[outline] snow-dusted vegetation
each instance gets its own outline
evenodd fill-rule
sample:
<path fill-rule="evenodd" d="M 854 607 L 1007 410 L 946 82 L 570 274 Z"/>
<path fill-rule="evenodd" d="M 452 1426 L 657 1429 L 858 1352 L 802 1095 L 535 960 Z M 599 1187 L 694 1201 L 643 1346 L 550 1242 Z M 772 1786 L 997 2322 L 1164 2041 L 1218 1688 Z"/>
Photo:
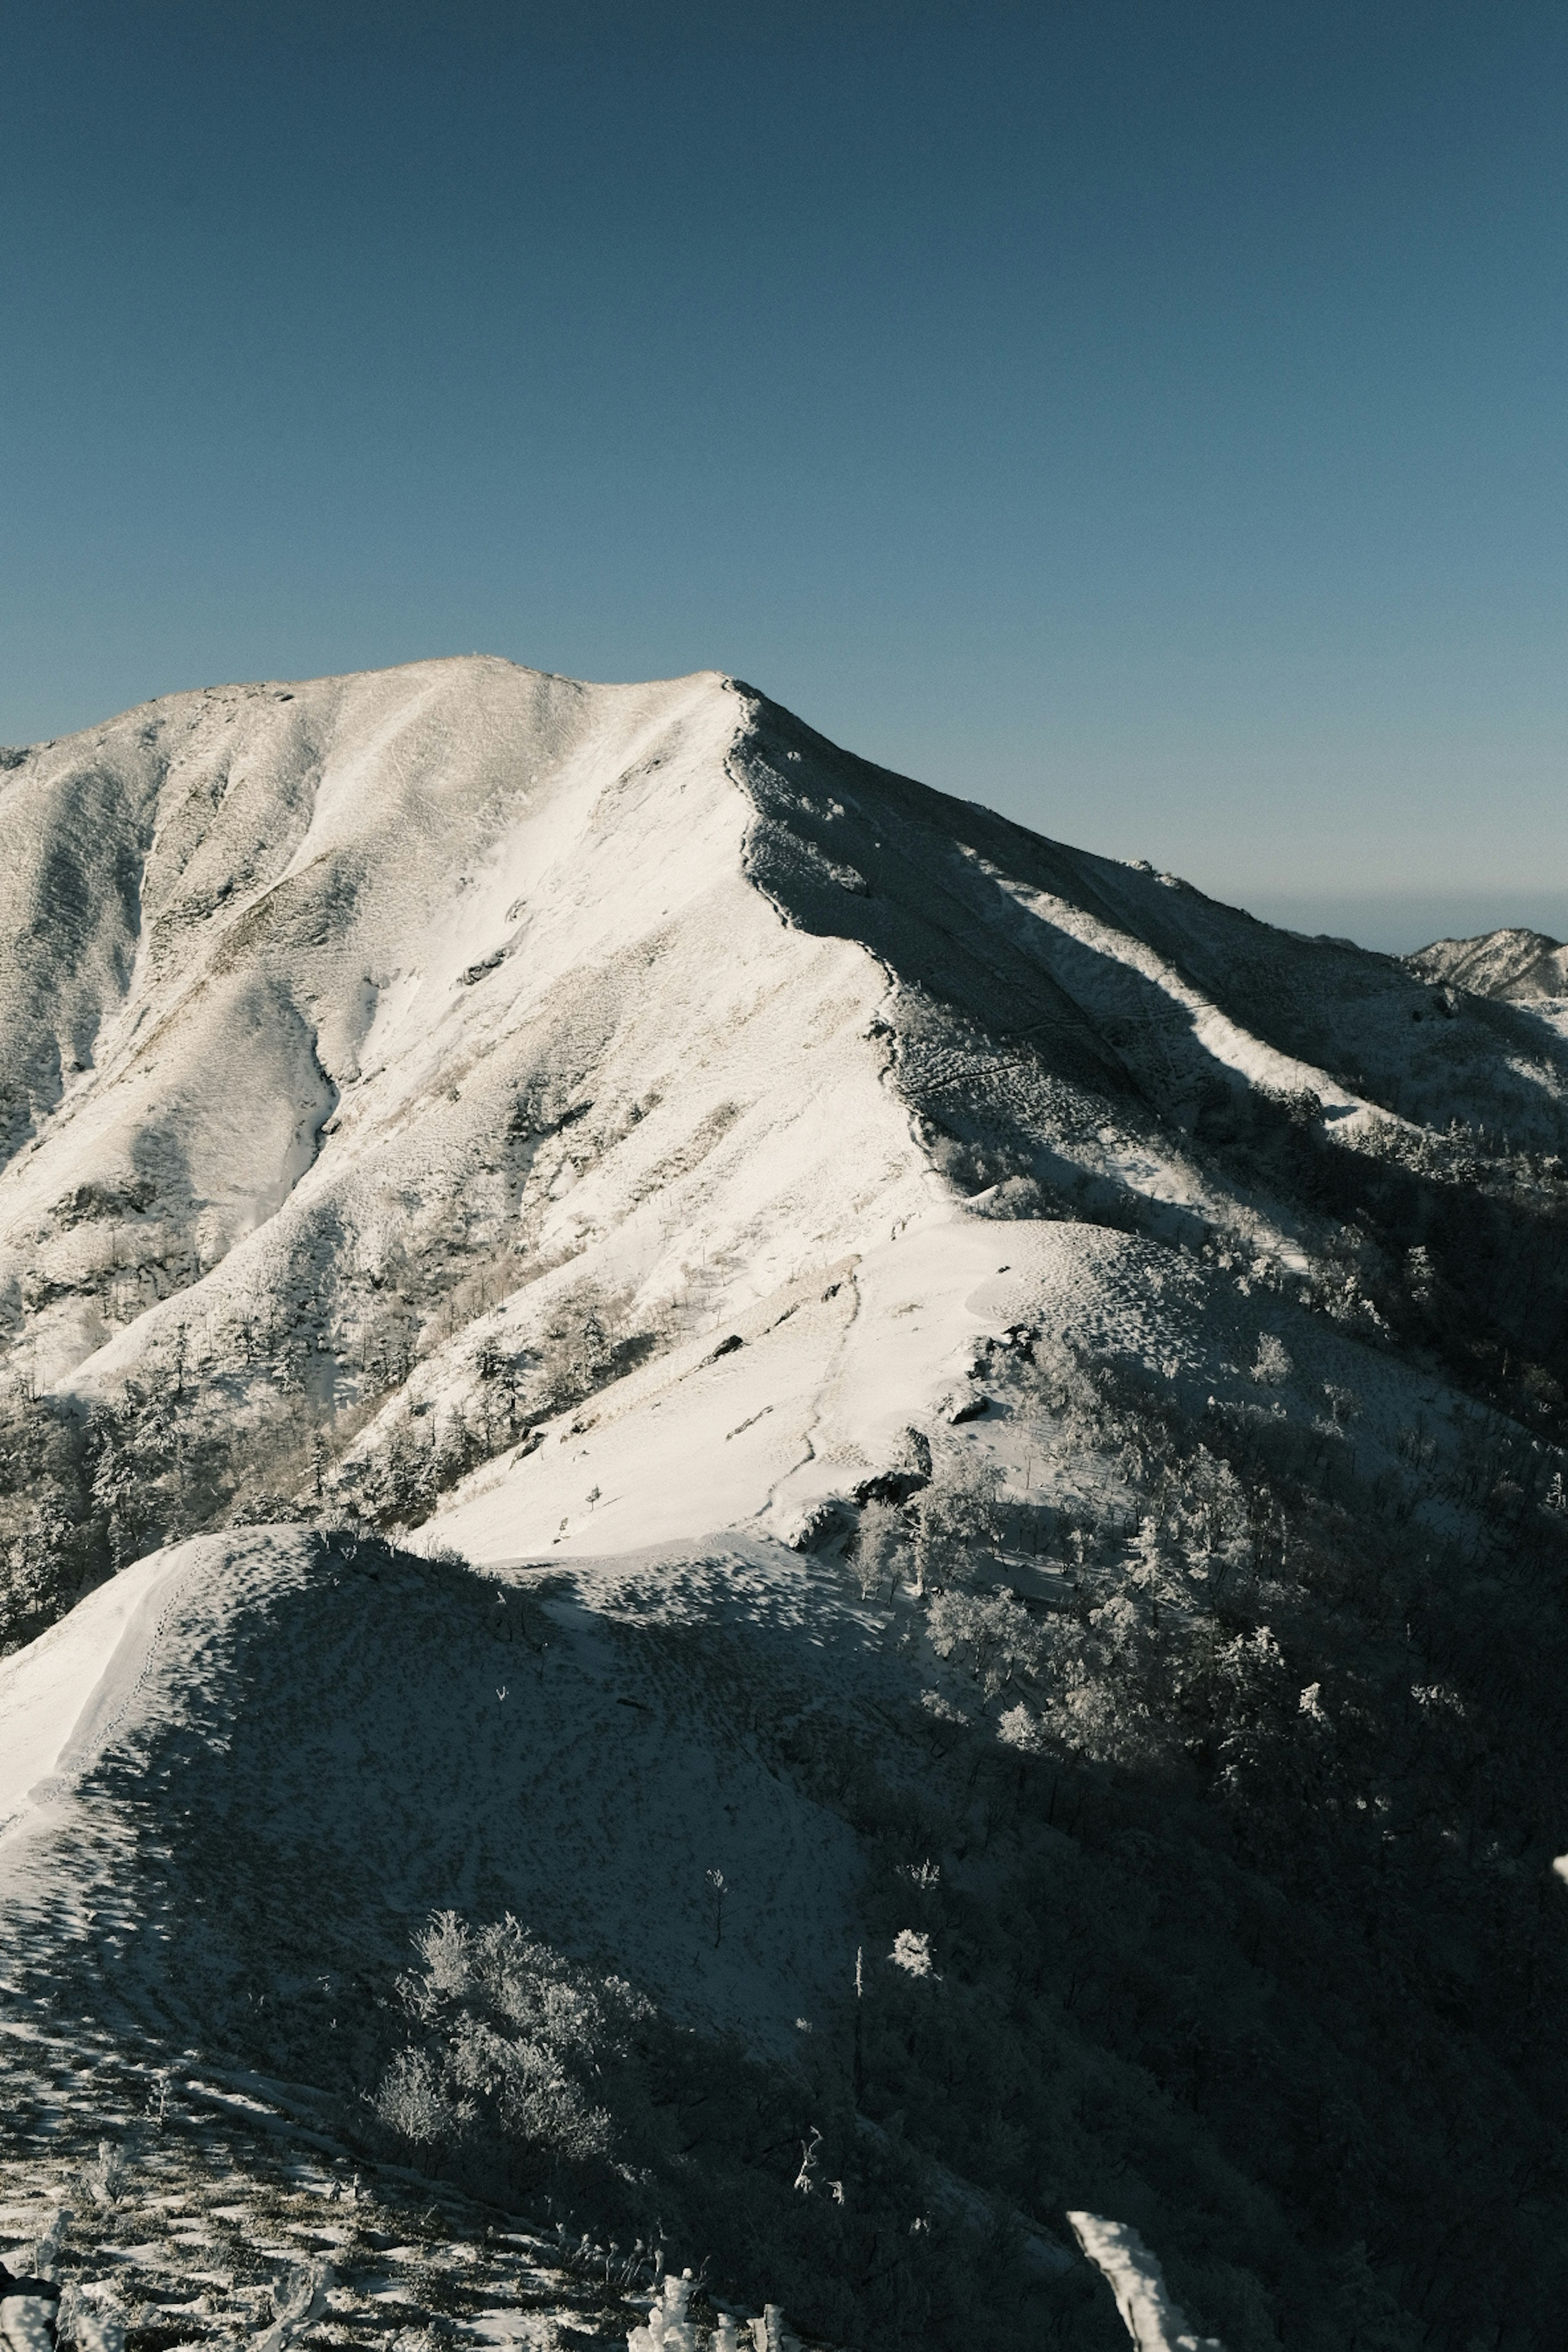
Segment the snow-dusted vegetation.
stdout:
<path fill-rule="evenodd" d="M 424 2351 L 459 2328 L 543 2345 L 576 2326 L 636 2346 L 1112 2346 L 1144 2326 L 1230 2348 L 1549 2346 L 1568 2291 L 1562 2055 L 1568 1463 L 1568 1065 L 1545 942 L 1398 962 L 1268 929 L 1163 876 L 1068 850 L 853 760 L 730 679 L 598 689 L 475 660 L 172 699 L 13 761 L 1 778 L 5 1167 L 0 1171 L 0 2015 L 19 2153 L 16 2242 L 71 2204 L 60 2260 L 84 2352 L 100 2305 L 138 2352 L 272 2332 Z M 333 2284 L 207 2257 L 207 2167 L 258 2216 L 360 2180 L 381 2219 L 344 2231 Z M 152 2227 L 152 2174 L 170 2186 L 191 2231 Z"/>

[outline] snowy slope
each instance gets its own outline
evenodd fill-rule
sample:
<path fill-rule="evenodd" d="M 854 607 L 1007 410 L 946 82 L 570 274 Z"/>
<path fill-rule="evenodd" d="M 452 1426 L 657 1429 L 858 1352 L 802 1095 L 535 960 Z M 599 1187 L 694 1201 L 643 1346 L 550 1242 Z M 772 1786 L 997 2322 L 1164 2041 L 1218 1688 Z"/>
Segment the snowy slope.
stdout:
<path fill-rule="evenodd" d="M 1273 930 L 1163 875 L 1065 847 L 849 756 L 732 678 L 592 688 L 484 659 L 165 698 L 0 772 L 0 1546 L 14 1626 L 79 1603 L 0 1665 L 0 1944 L 16 2000 L 68 1984 L 100 2028 L 166 2050 L 267 2052 L 276 2000 L 300 2080 L 362 2089 L 384 2059 L 386 1992 L 432 1910 L 518 1918 L 574 1959 L 626 1974 L 670 2016 L 776 2054 L 847 2000 L 875 1874 L 881 1997 L 924 1998 L 892 1940 L 953 1902 L 952 2003 L 967 1951 L 1005 1952 L 996 2015 L 1028 2012 L 1028 1983 L 1079 1997 L 1053 1916 L 987 1945 L 995 1889 L 1060 1867 L 1068 1944 L 1092 1943 L 1104 1904 L 1057 1818 L 1057 1765 L 1091 1814 L 1124 1753 L 1110 1692 L 1194 1642 L 1105 1916 L 1160 1990 L 1167 1943 L 1253 1899 L 1241 1866 L 1211 1901 L 1206 1859 L 1162 1922 L 1140 1890 L 1160 1870 L 1168 1772 L 1239 1736 L 1223 1691 L 1257 1670 L 1290 1738 L 1315 1738 L 1335 1692 L 1285 1660 L 1270 1627 L 1310 1608 L 1287 1576 L 1375 1506 L 1381 1547 L 1524 1559 L 1555 1538 L 1564 1376 L 1558 1195 L 1568 1150 L 1568 1045 L 1552 1017 L 1470 978 Z M 867 1604 L 841 1549 L 861 1507 L 932 1478 L 999 1498 L 975 1572 L 1059 1663 L 990 1686 L 980 1638 L 937 1648 L 909 1582 Z M 1114 2081 L 1073 2045 L 1074 2092 L 1047 2136 L 1089 2174 Z M 1441 1664 L 1391 1668 L 1400 1718 L 1468 1721 Z M 1194 1982 L 1222 1955 L 1239 2017 L 1251 2000 L 1260 1930 L 1188 1959 Z M 973 2174 L 1037 2213 L 998 2129 Z M 1184 2156 L 1142 2216 L 1152 2237 L 1189 2203 Z M 1214 2156 L 1212 2221 L 1253 2196 Z M 925 2141 L 932 2198 L 978 2202 Z M 1368 1814 L 1337 1790 L 1320 1820 Z M 709 1873 L 730 1886 L 721 1940 Z"/>
<path fill-rule="evenodd" d="M 1568 949 L 1546 935 L 1530 929 L 1510 929 L 1471 938 L 1437 940 L 1407 960 L 1428 978 L 1448 982 L 1483 996 L 1522 1004 L 1568 996 Z"/>
<path fill-rule="evenodd" d="M 39 1804 L 47 1801 L 62 1770 L 76 1769 L 129 1691 L 134 1687 L 155 1634 L 161 1600 L 185 1563 L 179 1550 L 151 1555 L 87 1597 L 77 1609 L 15 1658 L 0 1663 L 0 1852 L 14 1840 Z"/>
<path fill-rule="evenodd" d="M 899 1695 L 909 1675 L 874 1654 L 868 1627 L 821 1571 L 786 1553 L 732 1546 L 700 1558 L 646 1551 L 579 1571 L 570 1590 L 324 1548 L 303 1533 L 262 1530 L 175 1547 L 121 1576 L 0 1669 L 0 1882 L 7 1948 L 39 1961 L 68 1930 L 111 1961 L 128 1935 L 118 1995 L 137 2013 L 211 2033 L 240 1984 L 310 1946 L 321 1966 L 400 1968 L 429 1912 L 452 1903 L 490 1917 L 510 1910 L 566 1948 L 621 1967 L 681 2014 L 784 2045 L 852 1966 L 853 1847 L 842 1822 L 813 1807 L 766 1769 L 751 1727 L 810 1702 L 853 1707 Z M 717 1947 L 704 1875 L 721 1868 L 733 1889 Z M 728 1701 L 742 1656 L 752 1703 L 739 1712 Z M 177 1790 L 180 1830 L 170 1849 L 171 1803 Z"/>
<path fill-rule="evenodd" d="M 451 1530 L 493 1557 L 668 1539 L 726 1525 L 795 1537 L 816 1499 L 880 1467 L 906 1424 L 941 1408 L 977 1334 L 1038 1309 L 1059 1329 L 1091 1328 L 1107 1224 L 1196 1245 L 1218 1231 L 1265 1263 L 1306 1271 L 1333 1223 L 1207 1147 L 1240 1102 L 1292 1100 L 1345 1149 L 1448 1150 L 1453 1123 L 1496 1118 L 1542 1150 L 1563 1141 L 1565 1047 L 1530 1013 L 1426 983 L 1392 960 L 1271 930 L 1164 876 L 1067 849 L 851 758 L 737 683 L 712 674 L 652 687 L 589 688 L 477 657 L 357 677 L 171 697 L 79 738 L 34 750 L 0 783 L 11 860 L 0 882 L 7 1162 L 0 1173 L 0 1287 L 7 1361 L 28 1391 L 93 1399 L 171 1395 L 195 1421 L 173 1450 L 208 1467 L 162 1477 L 123 1551 L 219 1517 L 237 1489 L 398 1516 L 364 1465 L 391 1444 L 428 1454 L 437 1486 L 485 1456 L 452 1507 Z M 611 1298 L 643 1364 L 575 1443 L 567 1413 L 521 1459 L 512 1447 L 541 1412 L 527 1379 L 551 1317 L 579 1312 L 585 1285 Z"/>
<path fill-rule="evenodd" d="M 531 1176 L 534 1253 L 558 1256 L 598 1229 L 593 1189 L 568 1203 L 574 1162 L 549 1147 L 552 1126 L 596 1094 L 582 1146 L 638 1124 L 623 1188 L 662 1202 L 638 1221 L 627 1255 L 638 1278 L 673 1287 L 685 1226 L 674 1162 L 693 1176 L 723 1134 L 752 1110 L 770 1059 L 791 1044 L 811 1072 L 805 1125 L 776 1152 L 778 1187 L 810 1187 L 828 1134 L 913 1155 L 881 1105 L 838 1106 L 813 1053 L 879 992 L 853 954 L 780 955 L 774 924 L 740 874 L 746 808 L 722 767 L 735 706 L 718 679 L 652 690 L 587 690 L 479 662 L 298 690 L 180 699 L 167 718 L 121 723 L 136 750 L 155 730 L 166 762 L 156 795 L 125 793 L 142 857 L 139 948 L 122 994 L 100 991 L 90 1038 L 43 1039 L 37 1004 L 20 1007 L 12 1066 L 58 1063 L 28 1100 L 31 1143 L 6 1170 L 4 1210 L 37 1377 L 113 1378 L 174 1318 L 154 1309 L 121 1337 L 115 1326 L 155 1290 L 201 1288 L 179 1311 L 200 1327 L 265 1302 L 299 1328 L 296 1297 L 331 1262 L 351 1318 L 390 1250 L 479 1258 L 516 1244 L 519 1192 Z M 7 815 L 37 832 L 57 861 L 74 854 L 49 764 L 10 780 Z M 21 875 L 14 930 L 35 919 L 38 895 Z M 762 1128 L 730 1145 L 760 1159 L 772 1120 L 763 1102 Z M 751 1049 L 736 1071 L 727 1040 L 746 1030 Z"/>

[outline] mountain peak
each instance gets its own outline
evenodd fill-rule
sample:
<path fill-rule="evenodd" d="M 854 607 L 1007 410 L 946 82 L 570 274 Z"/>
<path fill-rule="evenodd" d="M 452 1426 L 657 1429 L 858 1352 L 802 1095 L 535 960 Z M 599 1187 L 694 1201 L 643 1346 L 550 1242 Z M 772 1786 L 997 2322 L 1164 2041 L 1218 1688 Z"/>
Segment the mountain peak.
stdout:
<path fill-rule="evenodd" d="M 1469 938 L 1441 940 L 1411 955 L 1406 961 L 1426 977 L 1452 982 L 1485 997 L 1521 1003 L 1568 996 L 1568 949 L 1548 935 L 1525 928 L 1506 928 Z"/>

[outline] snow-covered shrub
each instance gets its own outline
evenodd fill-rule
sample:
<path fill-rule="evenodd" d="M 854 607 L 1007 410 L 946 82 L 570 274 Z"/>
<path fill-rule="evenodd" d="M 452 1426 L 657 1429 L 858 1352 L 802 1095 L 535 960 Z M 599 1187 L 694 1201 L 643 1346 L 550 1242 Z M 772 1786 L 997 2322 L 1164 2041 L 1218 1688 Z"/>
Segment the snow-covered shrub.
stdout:
<path fill-rule="evenodd" d="M 437 1916 L 416 1940 L 424 1970 L 400 1979 L 399 1991 L 407 2015 L 426 2031 L 423 2042 L 397 2054 L 385 2070 L 372 2104 L 386 2128 L 416 2146 L 450 2139 L 481 2116 L 494 2119 L 516 2154 L 532 2150 L 534 2172 L 556 2159 L 578 2162 L 607 2154 L 615 2137 L 612 2119 L 598 2096 L 604 2072 L 625 2050 L 628 2034 L 651 2012 L 650 2005 L 616 1977 L 595 1978 L 532 1937 L 511 1917 L 470 1932 L 451 1912 Z"/>
<path fill-rule="evenodd" d="M 94 2202 L 108 2206 L 118 2205 L 129 2191 L 133 2169 L 132 2160 L 125 2149 L 107 2140 L 99 2142 L 96 2158 L 82 2169 L 83 2185 Z"/>
<path fill-rule="evenodd" d="M 928 1611 L 927 1624 L 931 1645 L 942 1658 L 958 1657 L 966 1664 L 987 1701 L 994 1698 L 1017 1676 L 1033 1682 L 1044 1676 L 1050 1659 L 1050 1635 L 1011 1591 L 979 1596 L 950 1589 L 935 1595 Z"/>
<path fill-rule="evenodd" d="M 1419 1305 L 1429 1305 L 1436 1297 L 1437 1285 L 1436 1273 L 1430 1249 L 1417 1244 L 1407 1251 L 1405 1261 L 1406 1278 L 1411 1297 Z"/>
<path fill-rule="evenodd" d="M 930 1936 L 926 1932 L 904 1928 L 898 1931 L 888 1957 L 894 1965 L 911 1978 L 939 1979 L 932 1957 Z"/>
<path fill-rule="evenodd" d="M 473 2101 L 454 2095 L 437 2060 L 422 2049 L 407 2049 L 394 2055 L 372 2097 L 371 2105 L 379 2121 L 395 2137 L 416 2148 L 448 2146 L 475 2116 Z"/>
<path fill-rule="evenodd" d="M 969 1718 L 962 1708 L 956 1706 L 945 1693 L 934 1688 L 921 1690 L 917 1703 L 922 1714 L 933 1721 L 947 1726 L 962 1726 L 968 1723 Z"/>
<path fill-rule="evenodd" d="M 931 1163 L 957 1191 L 964 1194 L 971 1194 L 984 1189 L 993 1180 L 983 1156 L 970 1145 L 952 1136 L 938 1134 L 927 1145 Z"/>
<path fill-rule="evenodd" d="M 457 1994 L 465 1990 L 472 1979 L 472 1956 L 468 1931 L 456 1912 L 449 1910 L 439 1913 L 415 1937 L 415 1947 L 424 1963 L 428 1990 L 436 1995 Z"/>
<path fill-rule="evenodd" d="M 433 1564 L 468 1570 L 473 1565 L 465 1554 L 456 1546 L 448 1542 L 423 1539 L 407 1547 Z"/>
<path fill-rule="evenodd" d="M 428 1515 L 439 1488 L 437 1449 L 439 1425 L 433 1414 L 421 1423 L 405 1400 L 378 1446 L 365 1456 L 360 1492 L 364 1505 L 383 1526 L 415 1526 Z"/>
<path fill-rule="evenodd" d="M 542 1412 L 556 1412 L 587 1397 L 616 1371 L 629 1336 L 630 1294 L 585 1279 L 562 1294 L 548 1312 L 535 1344 L 535 1400 L 531 1409 Z"/>
<path fill-rule="evenodd" d="M 302 1523 L 310 1515 L 304 1507 L 294 1499 L 261 1486 L 247 1493 L 230 1513 L 227 1524 L 237 1528 L 270 1525 Z"/>
<path fill-rule="evenodd" d="M 1005 1177 L 991 1192 L 973 1201 L 972 1207 L 976 1213 L 998 1219 L 1037 1219 L 1048 1213 L 1047 1197 L 1035 1179 L 1026 1174 Z"/>
<path fill-rule="evenodd" d="M 1020 1701 L 1003 1713 L 997 1723 L 998 1735 L 1004 1743 L 1025 1753 L 1043 1754 L 1048 1751 L 1050 1743 L 1046 1728 L 1039 1717 Z"/>

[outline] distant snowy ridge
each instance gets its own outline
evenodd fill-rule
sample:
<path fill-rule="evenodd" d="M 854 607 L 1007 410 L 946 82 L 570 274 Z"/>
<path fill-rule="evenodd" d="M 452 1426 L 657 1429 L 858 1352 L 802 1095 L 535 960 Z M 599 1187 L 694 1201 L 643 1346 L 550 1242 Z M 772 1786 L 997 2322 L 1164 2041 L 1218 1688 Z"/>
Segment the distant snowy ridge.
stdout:
<path fill-rule="evenodd" d="M 1467 939 L 1438 940 L 1405 959 L 1413 967 L 1430 979 L 1450 982 L 1486 997 L 1528 1004 L 1542 999 L 1568 999 L 1568 947 L 1544 934 L 1523 929 L 1506 929 Z"/>

